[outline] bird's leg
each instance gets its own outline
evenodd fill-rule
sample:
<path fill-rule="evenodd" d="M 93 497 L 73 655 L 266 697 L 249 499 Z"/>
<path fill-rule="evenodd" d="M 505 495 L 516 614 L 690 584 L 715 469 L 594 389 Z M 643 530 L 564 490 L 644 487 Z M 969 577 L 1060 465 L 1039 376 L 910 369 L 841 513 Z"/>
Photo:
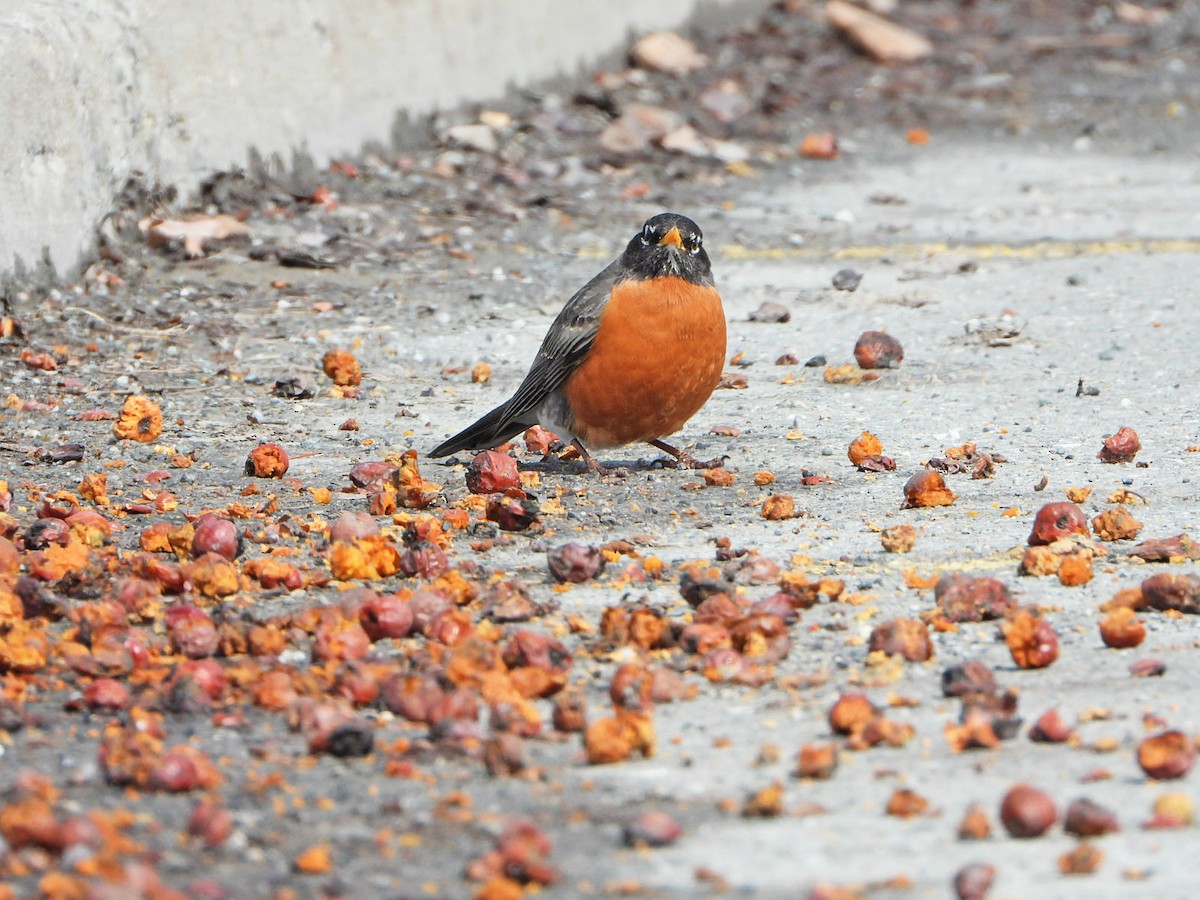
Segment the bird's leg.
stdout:
<path fill-rule="evenodd" d="M 587 465 L 588 471 L 595 475 L 603 475 L 605 471 L 604 467 L 598 463 L 578 438 L 574 438 L 569 446 L 574 448 L 583 459 Z"/>
<path fill-rule="evenodd" d="M 667 463 L 674 468 L 697 469 L 719 468 L 724 466 L 724 457 L 720 457 L 706 461 L 699 460 L 684 451 L 678 449 L 658 439 L 651 439 L 648 443 L 669 455 L 673 458 L 673 463 Z"/>

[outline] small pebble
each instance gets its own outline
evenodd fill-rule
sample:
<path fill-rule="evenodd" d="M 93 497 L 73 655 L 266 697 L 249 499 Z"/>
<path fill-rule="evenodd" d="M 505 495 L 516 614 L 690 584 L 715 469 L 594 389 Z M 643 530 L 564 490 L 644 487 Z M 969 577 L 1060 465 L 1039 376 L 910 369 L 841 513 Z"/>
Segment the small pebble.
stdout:
<path fill-rule="evenodd" d="M 836 272 L 832 279 L 832 286 L 837 290 L 841 291 L 854 292 L 861 282 L 863 275 L 855 270 L 846 268 Z"/>

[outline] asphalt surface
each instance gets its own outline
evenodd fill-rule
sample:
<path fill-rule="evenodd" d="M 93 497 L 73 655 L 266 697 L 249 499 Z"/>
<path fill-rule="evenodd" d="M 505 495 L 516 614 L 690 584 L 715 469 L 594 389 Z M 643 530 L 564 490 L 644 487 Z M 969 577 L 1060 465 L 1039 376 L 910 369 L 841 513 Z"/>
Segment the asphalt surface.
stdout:
<path fill-rule="evenodd" d="M 220 760 L 227 779 L 217 793 L 235 817 L 232 837 L 212 851 L 180 839 L 194 797 L 124 792 L 105 783 L 94 760 L 103 713 L 64 712 L 62 693 L 45 687 L 27 703 L 42 725 L 13 733 L 4 747 L 0 786 L 28 766 L 50 774 L 71 809 L 130 807 L 161 879 L 191 896 L 206 878 L 232 896 L 471 896 L 464 870 L 512 816 L 528 816 L 553 837 L 558 880 L 544 895 L 796 896 L 830 884 L 867 897 L 943 897 L 960 867 L 977 860 L 997 867 L 993 897 L 1187 897 L 1194 891 L 1194 829 L 1144 830 L 1157 797 L 1173 791 L 1195 798 L 1194 777 L 1170 784 L 1147 779 L 1134 758 L 1139 740 L 1164 726 L 1200 733 L 1196 618 L 1144 612 L 1147 637 L 1138 649 L 1108 650 L 1098 637 L 1099 605 L 1156 571 L 1196 572 L 1196 563 L 1142 564 L 1112 542 L 1085 586 L 1017 574 L 1036 509 L 1072 488 L 1092 488 L 1082 507 L 1091 519 L 1127 489 L 1144 538 L 1197 532 L 1200 425 L 1195 400 L 1200 169 L 1187 116 L 1147 101 L 1082 134 L 1076 125 L 1119 88 L 1098 68 L 1075 96 L 1021 100 L 1036 129 L 1011 131 L 947 112 L 927 144 L 909 143 L 896 123 L 845 124 L 838 160 L 755 158 L 746 170 L 701 164 L 679 178 L 680 160 L 652 155 L 628 174 L 593 174 L 516 216 L 492 207 L 492 182 L 466 177 L 433 199 L 406 179 L 439 152 L 436 148 L 344 184 L 338 209 L 289 208 L 277 185 L 251 195 L 253 239 L 192 262 L 121 239 L 121 285 L 102 289 L 96 269 L 85 284 L 19 299 L 16 309 L 33 346 L 98 344 L 57 375 L 21 366 L 19 340 L 5 345 L 10 392 L 57 406 L 0 413 L 16 520 L 23 531 L 35 515 L 16 487 L 76 490 L 80 476 L 108 461 L 111 491 L 135 495 L 172 451 L 195 454 L 200 464 L 170 477 L 181 513 L 138 520 L 115 540 L 130 553 L 143 525 L 239 500 L 246 453 L 263 439 L 286 445 L 295 484 L 272 492 L 294 521 L 364 508 L 363 495 L 344 492 L 352 465 L 410 448 L 424 453 L 509 395 L 563 300 L 613 256 L 648 215 L 669 207 L 702 226 L 729 320 L 730 371 L 745 389 L 721 389 L 677 438 L 698 456 L 724 456 L 733 485 L 706 487 L 696 473 L 659 468 L 651 447 L 601 453 L 615 474 L 599 480 L 575 464 L 520 454 L 543 506 L 542 527 L 478 550 L 457 538 L 449 559 L 526 581 L 535 600 L 560 606 L 527 626 L 559 635 L 577 655 L 570 679 L 602 715 L 612 674 L 632 651 L 603 652 L 567 626 L 571 615 L 595 625 L 605 607 L 643 603 L 680 622 L 692 614 L 678 587 L 685 563 L 713 559 L 719 537 L 811 578 L 843 579 L 848 599 L 815 605 L 790 626 L 791 650 L 760 687 L 709 681 L 679 652 L 660 655 L 699 689 L 696 698 L 655 707 L 656 755 L 607 766 L 587 765 L 577 734 L 527 741 L 532 770 L 520 778 L 491 778 L 468 746 L 424 742 L 427 731 L 372 709 L 377 748 L 412 739 L 417 779 L 385 777 L 386 752 L 362 760 L 312 756 L 280 715 L 248 708 L 244 728 L 214 728 L 205 716 L 169 716 L 168 732 Z M 909 585 L 949 570 L 1001 578 L 1023 603 L 1040 606 L 1062 643 L 1058 661 L 1043 670 L 1017 669 L 993 621 L 932 634 L 935 656 L 926 664 L 868 661 L 868 637 L 879 622 L 929 611 L 933 591 Z M 1061 876 L 1058 859 L 1078 843 L 1058 826 L 1038 840 L 1008 838 L 996 813 L 1005 791 L 1020 781 L 1045 789 L 1060 808 L 1083 796 L 1114 810 L 1122 830 L 1094 840 L 1104 857 L 1095 875 Z M 960 704 L 941 695 L 943 668 L 977 658 L 1018 695 L 1022 728 L 997 748 L 951 752 L 943 733 Z M 859 689 L 916 733 L 903 747 L 841 752 L 839 770 L 825 782 L 792 777 L 800 745 L 833 740 L 825 715 L 840 693 Z M 558 590 L 546 572 L 546 550 L 567 539 L 597 546 L 621 538 L 665 564 L 662 581 L 636 581 L 614 564 L 598 581 Z M 904 509 L 904 482 L 928 461 L 968 441 L 1002 459 L 991 478 L 946 475 L 957 501 L 934 509 Z M 283 399 L 271 392 L 277 379 L 320 372 L 320 356 L 329 348 L 352 348 L 366 371 L 360 398 Z M 109 424 L 72 418 L 139 390 L 159 400 L 168 426 L 156 446 L 112 442 Z M 862 383 L 827 383 L 824 368 L 851 362 L 859 334 L 882 329 L 903 343 L 904 363 Z M 637 811 L 665 810 L 683 826 L 676 843 L 657 849 L 623 847 L 621 830 Z M 326 586 L 241 598 L 257 618 L 337 602 L 340 590 Z M 896 471 L 857 472 L 846 448 L 865 429 L 878 436 Z M 462 456 L 445 464 L 423 459 L 422 474 L 446 487 L 438 510 L 465 498 Z M 1103 440 L 1123 425 L 1136 429 L 1143 447 L 1135 462 L 1111 465 L 1096 458 Z M 1032 743 L 1027 727 L 1051 707 L 1078 730 L 1072 744 Z M 80 441 L 89 453 L 80 465 L 18 464 L 31 448 Z M 783 813 L 760 819 L 739 814 L 749 795 L 780 782 Z M 955 838 L 969 804 L 981 804 L 993 826 L 986 842 Z M 274 247 L 335 256 L 330 270 L 278 266 Z M 930 805 L 907 820 L 884 813 L 896 788 L 912 788 Z M 299 875 L 295 857 L 318 841 L 332 847 L 331 871 Z M 911 523 L 917 544 L 905 555 L 882 550 L 880 529 Z M 792 494 L 801 515 L 777 522 L 759 515 L 768 493 Z M 375 652 L 390 663 L 420 658 L 422 637 Z M 1167 667 L 1160 678 L 1131 678 L 1129 664 L 1156 657 Z M 249 778 L 285 772 L 284 787 L 251 797 Z M 833 288 L 834 273 L 849 267 L 863 276 L 854 292 Z M 767 303 L 782 306 L 788 321 L 753 321 Z M 304 670 L 307 655 L 289 647 L 279 663 Z M 36 875 L 14 877 L 18 892 L 36 896 Z M 309 486 L 334 488 L 329 505 L 316 504 Z M 1027 78 L 1051 84 L 1055 68 L 1041 64 Z M 492 378 L 473 384 L 470 370 L 486 360 Z M 753 601 L 776 590 L 758 583 L 742 590 Z M 485 209 L 463 208 L 475 186 Z"/>
<path fill-rule="evenodd" d="M 1190 342 L 1200 315 L 1186 297 L 1196 264 L 1196 214 L 1170 197 L 1196 173 L 1195 162 L 1108 156 L 1058 147 L 1013 149 L 965 144 L 916 148 L 885 164 L 859 164 L 852 180 L 795 178 L 740 196 L 736 208 L 706 223 L 730 322 L 730 353 L 744 353 L 747 390 L 718 392 L 685 433 L 701 456 L 726 454 L 736 487 L 686 492 L 681 473 L 632 474 L 622 489 L 590 487 L 578 528 L 586 536 L 651 531 L 655 553 L 675 563 L 711 556 L 710 540 L 722 534 L 781 563 L 801 553 L 811 574 L 840 577 L 870 597 L 865 607 L 806 611 L 786 672 L 831 677 L 820 689 L 799 692 L 704 690 L 698 700 L 661 708 L 657 720 L 667 739 L 659 760 L 578 773 L 617 810 L 650 797 L 685 812 L 689 837 L 670 849 L 624 856 L 617 870 L 658 892 L 692 893 L 697 866 L 713 867 L 738 890 L 787 897 L 813 881 L 875 883 L 906 875 L 915 885 L 894 896 L 940 896 L 958 867 L 980 858 L 999 867 L 996 896 L 1071 896 L 1078 886 L 1059 877 L 1055 860 L 1075 842 L 1065 835 L 1032 842 L 997 839 L 982 845 L 954 841 L 957 822 L 972 801 L 994 812 L 1008 785 L 1026 779 L 1049 791 L 1062 806 L 1081 795 L 1120 811 L 1125 832 L 1099 841 L 1108 858 L 1085 886 L 1090 896 L 1182 896 L 1188 892 L 1187 833 L 1138 832 L 1160 787 L 1144 781 L 1132 756 L 1146 712 L 1154 711 L 1190 732 L 1198 711 L 1187 690 L 1198 671 L 1195 622 L 1150 616 L 1147 642 L 1135 651 L 1107 650 L 1099 640 L 1097 605 L 1150 574 L 1115 548 L 1090 585 L 1075 588 L 1015 575 L 1034 512 L 1069 487 L 1090 487 L 1089 518 L 1109 506 L 1104 499 L 1124 486 L 1148 499 L 1135 510 L 1149 537 L 1196 531 L 1197 420 L 1188 395 Z M 1046 671 L 1018 671 L 990 622 L 935 636 L 935 662 L 908 666 L 900 680 L 868 692 L 882 703 L 892 692 L 921 701 L 898 715 L 918 730 L 910 746 L 856 756 L 830 783 L 788 781 L 797 747 L 829 736 L 823 713 L 847 686 L 872 682 L 863 641 L 877 622 L 928 608 L 928 593 L 906 589 L 903 571 L 991 574 L 1010 584 L 1024 602 L 1046 605 L 1062 642 L 1061 659 Z M 1068 719 L 1104 711 L 1079 728 L 1083 744 L 1072 751 L 1016 739 L 997 752 L 948 752 L 941 729 L 957 717 L 956 703 L 941 699 L 940 669 L 971 657 L 985 661 L 1003 686 L 1016 687 L 1027 723 L 1054 706 Z M 950 479 L 959 498 L 951 508 L 903 510 L 903 484 L 926 460 L 967 440 L 1007 458 L 991 480 Z M 859 333 L 885 329 L 906 346 L 903 366 L 866 385 L 826 384 L 820 368 L 774 365 L 782 354 L 846 363 Z M 530 347 L 496 353 L 496 384 L 459 391 L 441 407 L 425 405 L 437 440 L 517 383 Z M 828 814 L 761 821 L 718 812 L 719 800 L 743 798 L 777 778 L 785 782 L 787 809 L 818 803 Z M 781 527 L 756 516 L 764 491 L 746 482 L 765 468 L 808 514 Z M 899 465 L 893 473 L 860 474 L 846 460 L 847 445 L 865 429 L 877 434 Z M 1095 458 L 1104 438 L 1126 424 L 1142 437 L 1144 467 L 1106 465 Z M 882 809 L 898 783 L 929 798 L 935 814 L 911 822 L 885 817 Z M 883 552 L 876 529 L 901 523 L 918 526 L 918 545 L 907 555 Z M 574 590 L 563 608 L 591 615 L 615 599 L 611 590 Z M 1129 677 L 1128 664 L 1141 656 L 1165 660 L 1168 674 L 1153 682 Z M 782 303 L 793 315 L 786 324 L 747 321 L 764 301 Z M 845 266 L 864 273 L 855 293 L 833 290 L 832 275 Z M 754 765 L 764 742 L 783 749 L 779 764 Z M 1099 767 L 1112 770 L 1113 780 L 1081 785 L 1080 778 Z M 736 439 L 705 434 L 721 424 L 742 429 Z M 803 486 L 806 470 L 831 477 L 831 484 Z M 1088 749 L 1105 737 L 1116 741 L 1111 754 Z M 792 243 L 797 223 L 812 223 L 803 243 Z M 1078 396 L 1079 379 L 1099 393 Z M 907 203 L 872 203 L 882 193 Z"/>

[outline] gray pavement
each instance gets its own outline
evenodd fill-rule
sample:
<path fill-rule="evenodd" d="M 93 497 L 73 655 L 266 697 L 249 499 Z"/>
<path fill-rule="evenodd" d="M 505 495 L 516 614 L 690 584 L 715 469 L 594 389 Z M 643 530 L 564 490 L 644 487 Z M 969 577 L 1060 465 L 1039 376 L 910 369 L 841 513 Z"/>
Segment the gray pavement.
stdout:
<path fill-rule="evenodd" d="M 734 486 L 697 489 L 695 474 L 640 466 L 653 452 L 637 446 L 601 455 L 629 473 L 600 482 L 571 465 L 521 460 L 540 474 L 546 532 L 477 551 L 458 538 L 449 559 L 526 580 L 535 600 L 561 604 L 529 627 L 559 633 L 577 655 L 571 678 L 601 715 L 614 669 L 632 653 L 593 653 L 564 616 L 596 623 L 603 607 L 643 600 L 677 622 L 691 615 L 677 588 L 683 563 L 713 559 L 715 537 L 816 577 L 842 578 L 858 603 L 819 603 L 790 628 L 792 651 L 762 688 L 710 683 L 690 672 L 698 697 L 655 708 L 658 753 L 651 759 L 588 767 L 576 736 L 527 742 L 535 772 L 524 778 L 488 778 L 478 759 L 371 708 L 379 748 L 410 739 L 419 779 L 385 777 L 387 751 L 359 761 L 312 757 L 281 715 L 248 708 L 245 728 L 215 729 L 204 715 L 169 714 L 167 731 L 221 760 L 228 779 L 217 792 L 235 819 L 229 842 L 209 851 L 181 839 L 194 796 L 142 794 L 137 828 L 165 881 L 182 888 L 209 877 L 235 896 L 470 897 L 463 871 L 511 816 L 528 815 L 551 834 L 560 881 L 545 896 L 801 896 L 823 882 L 873 897 L 943 897 L 963 863 L 986 860 L 998 869 L 994 898 L 1179 898 L 1193 895 L 1195 830 L 1144 831 L 1156 797 L 1175 790 L 1196 799 L 1195 775 L 1174 784 L 1147 781 L 1133 757 L 1150 713 L 1191 735 L 1199 732 L 1200 623 L 1146 612 L 1147 639 L 1137 650 L 1106 650 L 1097 635 L 1098 605 L 1155 571 L 1196 572 L 1196 564 L 1143 565 L 1112 544 L 1087 586 L 1016 574 L 1035 510 L 1072 487 L 1091 487 L 1089 518 L 1120 488 L 1141 495 L 1142 538 L 1200 532 L 1200 423 L 1195 400 L 1200 169 L 1183 122 L 1168 149 L 1149 152 L 1138 133 L 1080 138 L 1071 124 L 1033 135 L 981 127 L 934 128 L 931 144 L 912 147 L 892 123 L 846 127 L 839 161 L 758 158 L 740 171 L 651 155 L 652 187 L 628 193 L 610 162 L 556 169 L 546 203 L 510 210 L 486 207 L 499 176 L 434 177 L 418 163 L 365 163 L 362 182 L 344 183 L 336 211 L 258 197 L 250 220 L 256 244 L 229 246 L 193 263 L 125 242 L 124 286 L 69 286 L 20 298 L 31 345 L 96 343 L 60 374 L 27 369 L 11 351 L 3 364 L 11 394 L 57 402 L 49 409 L 0 409 L 8 481 L 26 490 L 76 490 L 80 476 L 107 463 L 113 496 L 137 497 L 171 450 L 196 453 L 198 464 L 169 478 L 182 510 L 135 520 L 115 541 L 130 554 L 144 525 L 242 501 L 244 456 L 260 439 L 280 440 L 294 453 L 278 516 L 286 523 L 363 508 L 364 496 L 343 491 L 351 465 L 409 448 L 425 452 L 509 394 L 564 299 L 614 255 L 647 215 L 671 207 L 703 226 L 747 389 L 719 391 L 678 438 L 704 456 L 725 454 Z M 1024 603 L 1042 605 L 1062 644 L 1059 661 L 1039 671 L 1016 670 L 993 622 L 934 634 L 935 659 L 923 664 L 868 666 L 866 640 L 876 623 L 929 610 L 933 592 L 908 587 L 908 569 L 923 577 L 954 569 L 1001 578 Z M 71 683 L 29 701 L 44 725 L 16 733 L 0 758 L 0 788 L 29 766 L 52 775 L 74 810 L 133 802 L 97 774 L 95 731 L 105 716 L 62 711 Z M 1122 831 L 1096 840 L 1105 857 L 1096 875 L 1064 878 L 1056 861 L 1076 843 L 1057 827 L 1041 840 L 1007 838 L 996 813 L 1003 792 L 1021 780 L 1045 789 L 1060 807 L 1083 795 L 1116 811 Z M 960 707 L 941 696 L 942 668 L 975 657 L 1018 693 L 1025 726 L 997 749 L 951 753 L 942 734 Z M 916 733 L 903 748 L 845 752 L 832 780 L 806 783 L 790 776 L 800 744 L 831 740 L 825 712 L 843 690 L 863 690 Z M 612 566 L 600 581 L 558 591 L 546 575 L 545 550 L 566 539 L 595 544 L 626 537 L 666 563 L 662 583 L 633 583 Z M 903 484 L 926 460 L 968 440 L 1007 459 L 989 480 L 950 475 L 954 506 L 903 510 Z M 858 334 L 885 329 L 905 345 L 905 363 L 867 384 L 826 384 L 822 368 L 774 364 L 783 354 L 848 363 Z M 276 377 L 317 372 L 323 352 L 353 346 L 366 371 L 362 398 L 284 399 L 270 392 Z M 74 417 L 142 389 L 161 401 L 168 427 L 156 446 L 112 442 L 109 424 Z M 671 812 L 684 827 L 678 843 L 656 850 L 622 848 L 620 830 L 636 810 Z M 340 590 L 245 592 L 238 613 L 260 618 L 339 602 Z M 879 435 L 896 472 L 857 473 L 845 448 L 864 429 Z M 1136 429 L 1144 446 L 1135 464 L 1105 465 L 1095 457 L 1103 438 L 1123 425 Z M 1033 744 L 1026 726 L 1051 707 L 1079 729 L 1075 745 Z M 737 813 L 747 796 L 777 780 L 784 785 L 782 816 L 747 820 Z M 929 800 L 930 812 L 907 821 L 884 815 L 888 797 L 903 785 Z M 955 839 L 962 813 L 975 801 L 988 812 L 994 835 L 978 844 Z M 52 466 L 17 454 L 65 441 L 86 446 L 81 465 Z M 301 877 L 292 860 L 317 839 L 330 843 L 333 871 Z M 881 550 L 878 529 L 903 522 L 918 527 L 916 549 L 897 556 Z M 424 476 L 445 483 L 445 504 L 465 498 L 461 467 L 423 461 Z M 375 649 L 381 665 L 416 665 L 426 641 L 416 637 Z M 280 247 L 339 255 L 335 269 L 278 266 Z M 805 515 L 780 523 L 760 518 L 769 491 L 790 492 Z M 246 773 L 286 773 L 287 790 L 247 797 Z M 1162 678 L 1130 678 L 1129 663 L 1155 656 L 1167 665 Z M 324 566 L 319 540 L 288 543 L 302 565 Z M 750 322 L 750 314 L 768 300 L 789 310 L 788 323 Z M 832 289 L 833 273 L 848 266 L 864 274 L 855 293 Z M 459 790 L 470 799 L 466 815 L 447 815 L 445 800 Z M 488 384 L 471 384 L 469 368 L 486 360 L 494 371 Z M 35 513 L 22 494 L 11 512 L 24 530 Z M 279 664 L 306 670 L 302 638 Z M 329 486 L 332 502 L 319 506 L 306 488 Z M 766 489 L 751 481 L 763 469 L 778 479 Z M 471 214 L 457 190 L 486 206 Z M 17 881 L 35 896 L 35 875 Z M 579 181 L 553 193 L 572 170 Z"/>
<path fill-rule="evenodd" d="M 748 189 L 725 215 L 702 217 L 730 321 L 730 353 L 745 353 L 748 390 L 718 392 L 685 433 L 706 454 L 727 453 L 738 486 L 692 493 L 677 490 L 678 474 L 632 477 L 668 482 L 645 527 L 657 537 L 654 552 L 672 563 L 711 556 L 708 541 L 722 534 L 783 564 L 795 553 L 811 557 L 810 573 L 840 576 L 873 598 L 862 608 L 821 607 L 804 614 L 786 671 L 831 676 L 820 689 L 796 692 L 706 689 L 697 701 L 660 708 L 656 717 L 663 745 L 659 759 L 579 772 L 568 783 L 595 783 L 594 794 L 616 809 L 651 799 L 683 812 L 689 835 L 671 849 L 624 855 L 612 874 L 639 880 L 654 894 L 695 892 L 694 869 L 711 866 L 742 892 L 783 898 L 816 881 L 870 883 L 906 875 L 916 890 L 873 890 L 871 896 L 944 896 L 954 871 L 974 859 L 998 866 L 997 897 L 1185 897 L 1191 893 L 1190 833 L 1140 832 L 1157 795 L 1178 786 L 1147 783 L 1132 757 L 1149 711 L 1194 734 L 1200 709 L 1189 689 L 1199 675 L 1197 623 L 1148 614 L 1149 637 L 1137 651 L 1106 650 L 1097 631 L 1099 603 L 1159 569 L 1122 558 L 1119 545 L 1083 588 L 1015 575 L 1034 512 L 1072 486 L 1094 489 L 1083 509 L 1093 517 L 1113 491 L 1126 486 L 1149 501 L 1133 510 L 1152 537 L 1200 528 L 1199 419 L 1190 383 L 1200 310 L 1191 299 L 1197 269 L 1196 160 L 1112 156 L 1068 148 L 961 144 L 907 149 L 886 162 L 859 157 L 850 178 L 828 176 L 816 162 L 791 177 Z M 929 594 L 904 587 L 907 567 L 925 574 L 957 569 L 1004 579 L 1026 603 L 1047 605 L 1063 646 L 1059 661 L 1043 671 L 1017 671 L 991 622 L 935 636 L 936 658 L 868 691 L 878 703 L 897 693 L 920 703 L 895 715 L 917 727 L 917 738 L 904 749 L 851 754 L 832 781 L 804 783 L 788 778 L 799 745 L 829 738 L 823 714 L 842 690 L 874 679 L 865 667 L 865 639 L 877 622 L 929 608 Z M 993 667 L 1001 685 L 1017 688 L 1026 723 L 1055 706 L 1068 721 L 1087 717 L 1077 749 L 1034 744 L 1022 735 L 996 751 L 948 752 L 941 730 L 958 716 L 958 703 L 940 698 L 941 668 L 974 657 Z M 1107 857 L 1099 875 L 1064 880 L 1055 862 L 1075 841 L 1064 835 L 1024 843 L 1005 837 L 994 815 L 1006 788 L 1023 779 L 1047 790 L 1061 807 L 1083 795 L 1118 811 L 1124 832 L 1097 841 Z M 950 479 L 959 499 L 951 508 L 902 510 L 902 484 L 925 460 L 967 440 L 1007 458 L 992 480 Z M 884 328 L 906 346 L 905 364 L 870 385 L 826 385 L 818 369 L 772 365 L 784 353 L 846 363 L 859 332 Z M 819 804 L 826 814 L 764 821 L 718 812 L 718 801 L 742 799 L 777 778 L 785 783 L 787 810 Z M 780 527 L 755 515 L 764 491 L 747 483 L 756 470 L 769 469 L 810 515 Z M 894 474 L 860 475 L 845 458 L 846 447 L 864 428 L 878 435 L 899 466 Z M 1124 424 L 1140 433 L 1147 468 L 1103 464 L 1095 457 L 1104 437 Z M 458 392 L 452 401 L 422 403 L 435 441 L 488 405 Z M 930 801 L 933 815 L 907 821 L 886 817 L 882 810 L 896 785 L 913 787 Z M 954 840 L 957 824 L 972 801 L 986 807 L 999 834 L 981 845 Z M 906 556 L 883 553 L 875 529 L 907 521 L 920 529 L 917 547 Z M 499 396 L 523 374 L 528 346 L 491 352 Z M 564 609 L 590 616 L 618 599 L 611 589 L 575 590 L 564 597 Z M 1021 329 L 1008 346 L 989 347 L 976 338 L 979 326 L 1009 312 Z M 596 497 L 597 515 L 628 532 L 628 491 Z M 746 321 L 762 301 L 782 302 L 793 314 L 786 325 Z M 1131 679 L 1128 663 L 1151 655 L 1168 663 L 1163 679 Z M 865 273 L 855 293 L 833 291 L 830 277 L 844 265 Z M 434 364 L 460 361 L 457 339 L 422 346 Z M 764 742 L 783 750 L 778 764 L 754 765 Z M 649 596 L 676 612 L 682 607 L 668 585 Z M 835 483 L 804 488 L 803 470 L 830 475 Z M 737 439 L 704 435 L 715 424 L 740 427 Z M 1109 769 L 1112 779 L 1083 785 L 1085 773 Z M 669 508 L 699 510 L 671 527 Z M 575 263 L 563 280 L 579 280 L 591 264 Z M 1090 750 L 1101 738 L 1116 742 L 1111 753 Z M 1080 377 L 1099 395 L 1075 396 Z M 881 192 L 906 203 L 872 203 Z M 468 344 L 486 338 L 468 329 Z"/>

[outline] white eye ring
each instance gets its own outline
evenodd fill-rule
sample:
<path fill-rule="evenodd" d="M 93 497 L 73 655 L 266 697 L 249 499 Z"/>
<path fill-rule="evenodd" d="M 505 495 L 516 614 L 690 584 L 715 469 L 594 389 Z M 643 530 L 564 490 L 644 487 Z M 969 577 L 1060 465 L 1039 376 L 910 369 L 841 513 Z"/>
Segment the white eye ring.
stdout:
<path fill-rule="evenodd" d="M 696 255 L 701 251 L 702 241 L 698 238 L 690 251 L 691 255 Z"/>

